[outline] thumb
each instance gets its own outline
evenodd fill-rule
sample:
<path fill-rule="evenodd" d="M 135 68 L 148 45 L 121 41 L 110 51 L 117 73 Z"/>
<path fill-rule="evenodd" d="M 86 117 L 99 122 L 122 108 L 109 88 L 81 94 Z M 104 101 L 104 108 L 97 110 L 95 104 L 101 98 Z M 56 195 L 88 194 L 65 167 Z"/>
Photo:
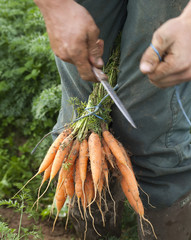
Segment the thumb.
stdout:
<path fill-rule="evenodd" d="M 153 73 L 158 65 L 162 59 L 167 50 L 170 45 L 170 43 L 167 36 L 166 35 L 165 37 L 166 33 L 161 26 L 153 35 L 152 42 L 152 46 L 149 46 L 144 53 L 140 62 L 140 69 L 143 74 L 148 74 Z"/>

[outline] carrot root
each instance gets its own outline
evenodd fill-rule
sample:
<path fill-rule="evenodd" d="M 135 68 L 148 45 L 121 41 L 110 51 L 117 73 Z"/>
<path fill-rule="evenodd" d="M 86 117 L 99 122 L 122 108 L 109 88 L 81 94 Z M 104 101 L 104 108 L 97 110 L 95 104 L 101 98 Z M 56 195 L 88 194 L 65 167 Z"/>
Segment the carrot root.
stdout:
<path fill-rule="evenodd" d="M 52 214 L 53 214 L 54 208 L 54 204 L 55 200 L 54 202 L 55 199 L 53 199 L 53 201 L 50 212 L 48 220 L 49 221 Z"/>
<path fill-rule="evenodd" d="M 98 202 L 96 202 L 102 217 L 103 227 L 105 227 L 105 220 L 103 212 L 101 208 L 101 207 Z"/>
<path fill-rule="evenodd" d="M 51 181 L 51 179 L 48 183 L 48 184 L 45 190 L 41 195 L 41 197 L 40 195 L 34 203 L 31 209 L 34 209 L 32 208 L 36 205 L 34 204 L 37 204 L 39 201 L 44 195 L 47 191 L 50 185 Z"/>
<path fill-rule="evenodd" d="M 106 181 L 108 192 L 112 201 L 113 201 L 114 215 L 114 226 L 116 226 L 116 204 L 114 199 L 111 193 L 109 186 L 108 181 Z"/>
<path fill-rule="evenodd" d="M 39 200 L 40 195 L 40 191 L 42 187 L 43 183 L 43 181 L 42 181 L 40 186 L 38 190 L 37 200 L 38 198 Z M 36 212 L 38 209 L 38 205 L 39 201 L 37 201 L 36 205 L 37 204 L 36 208 Z M 32 206 L 32 208 L 33 208 L 33 207 Z"/>
<path fill-rule="evenodd" d="M 155 238 L 157 239 L 156 232 L 155 234 L 154 228 L 151 222 L 143 216 L 140 217 L 150 225 Z"/>
<path fill-rule="evenodd" d="M 88 207 L 92 204 L 94 203 L 92 202 L 95 202 L 97 195 L 97 188 L 99 187 L 95 186 L 94 185 L 94 190 L 95 194 L 94 199 L 89 203 L 87 207 Z"/>
<path fill-rule="evenodd" d="M 80 199 L 79 197 L 77 203 L 78 201 L 78 208 L 82 219 L 84 220 L 84 219 L 81 208 L 80 203 Z"/>
<path fill-rule="evenodd" d="M 89 211 L 89 215 L 91 216 L 92 220 L 92 225 L 94 229 L 95 232 L 100 236 L 102 235 L 97 231 L 95 227 L 95 223 L 94 218 L 91 212 L 91 206 L 88 207 Z"/>
<path fill-rule="evenodd" d="M 65 225 L 65 230 L 67 230 L 67 227 L 69 219 L 70 212 L 71 204 L 71 200 L 73 199 L 70 199 L 68 210 L 67 217 Z"/>
<path fill-rule="evenodd" d="M 25 188 L 27 184 L 35 178 L 39 173 L 38 171 L 34 176 L 27 181 L 24 185 L 13 197 L 14 199 L 16 196 L 17 195 Z"/>
<path fill-rule="evenodd" d="M 153 208 L 157 208 L 150 203 L 150 198 L 148 194 L 142 189 L 140 185 L 138 185 L 138 186 L 143 193 L 147 196 L 148 205 L 149 205 Z"/>
<path fill-rule="evenodd" d="M 52 231 L 53 232 L 55 228 L 55 225 L 57 221 L 59 214 L 59 212 L 57 212 L 57 214 L 53 224 Z"/>
<path fill-rule="evenodd" d="M 106 192 L 104 188 L 103 194 L 104 196 L 102 198 L 104 202 L 105 206 L 105 212 L 107 212 L 109 210 L 108 207 L 107 203 Z"/>
<path fill-rule="evenodd" d="M 85 225 L 84 236 L 84 240 L 86 240 L 87 226 L 87 220 L 85 215 L 84 214 Z"/>

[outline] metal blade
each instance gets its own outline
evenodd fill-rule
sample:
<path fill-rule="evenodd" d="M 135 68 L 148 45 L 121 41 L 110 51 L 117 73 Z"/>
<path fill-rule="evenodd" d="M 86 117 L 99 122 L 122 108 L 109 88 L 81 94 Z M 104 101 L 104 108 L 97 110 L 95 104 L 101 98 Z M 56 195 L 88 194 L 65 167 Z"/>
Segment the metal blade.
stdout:
<path fill-rule="evenodd" d="M 102 84 L 107 92 L 110 96 L 118 108 L 124 116 L 130 123 L 135 129 L 136 127 L 136 126 L 133 120 L 128 112 L 119 98 L 116 94 L 111 86 L 108 82 L 107 80 L 107 76 L 100 70 L 94 67 L 92 67 L 92 69 L 95 75 L 97 80 L 102 83 Z"/>

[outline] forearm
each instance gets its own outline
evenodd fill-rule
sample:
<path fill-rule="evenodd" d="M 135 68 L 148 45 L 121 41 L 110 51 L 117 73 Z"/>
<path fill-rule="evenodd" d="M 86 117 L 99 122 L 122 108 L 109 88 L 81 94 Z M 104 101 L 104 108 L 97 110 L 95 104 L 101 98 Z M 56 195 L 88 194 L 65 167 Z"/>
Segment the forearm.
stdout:
<path fill-rule="evenodd" d="M 74 1 L 72 0 L 34 0 L 34 3 L 37 5 L 44 17 L 45 18 L 50 15 L 50 11 L 52 16 L 52 12 L 56 12 L 56 14 L 59 14 L 59 11 L 63 13 L 68 10 L 68 7 L 70 7 L 70 3 Z"/>

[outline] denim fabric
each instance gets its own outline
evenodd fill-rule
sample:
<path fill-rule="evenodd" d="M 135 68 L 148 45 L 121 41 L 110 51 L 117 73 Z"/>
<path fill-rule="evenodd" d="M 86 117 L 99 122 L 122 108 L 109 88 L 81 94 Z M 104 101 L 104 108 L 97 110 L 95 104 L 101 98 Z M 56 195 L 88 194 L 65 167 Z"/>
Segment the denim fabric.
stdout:
<path fill-rule="evenodd" d="M 174 87 L 164 89 L 160 89 L 151 84 L 146 76 L 141 73 L 139 69 L 139 65 L 142 54 L 149 45 L 151 41 L 153 32 L 163 23 L 169 19 L 179 15 L 188 2 L 188 0 L 163 0 L 159 1 L 147 0 L 129 0 L 128 2 L 120 0 L 100 0 L 94 1 L 90 0 L 84 1 L 77 1 L 87 8 L 95 20 L 101 31 L 100 37 L 105 41 L 104 61 L 107 62 L 114 41 L 120 29 L 122 29 L 121 52 L 118 80 L 119 89 L 116 92 L 130 113 L 137 126 L 137 129 L 132 128 L 119 111 L 116 106 L 113 106 L 112 113 L 113 120 L 112 127 L 115 135 L 132 154 L 133 165 L 140 185 L 149 195 L 152 204 L 159 207 L 164 207 L 172 205 L 175 201 L 191 190 L 191 136 L 189 132 L 189 126 L 179 107 L 176 97 Z M 72 107 L 68 104 L 69 97 L 77 97 L 81 100 L 86 100 L 92 89 L 92 83 L 81 80 L 74 65 L 63 62 L 56 57 L 56 61 L 62 82 L 62 106 L 55 129 L 67 122 L 71 122 L 73 115 Z M 180 84 L 180 93 L 183 105 L 189 117 L 191 118 L 191 82 Z M 147 200 L 143 193 L 143 198 L 146 204 Z"/>

